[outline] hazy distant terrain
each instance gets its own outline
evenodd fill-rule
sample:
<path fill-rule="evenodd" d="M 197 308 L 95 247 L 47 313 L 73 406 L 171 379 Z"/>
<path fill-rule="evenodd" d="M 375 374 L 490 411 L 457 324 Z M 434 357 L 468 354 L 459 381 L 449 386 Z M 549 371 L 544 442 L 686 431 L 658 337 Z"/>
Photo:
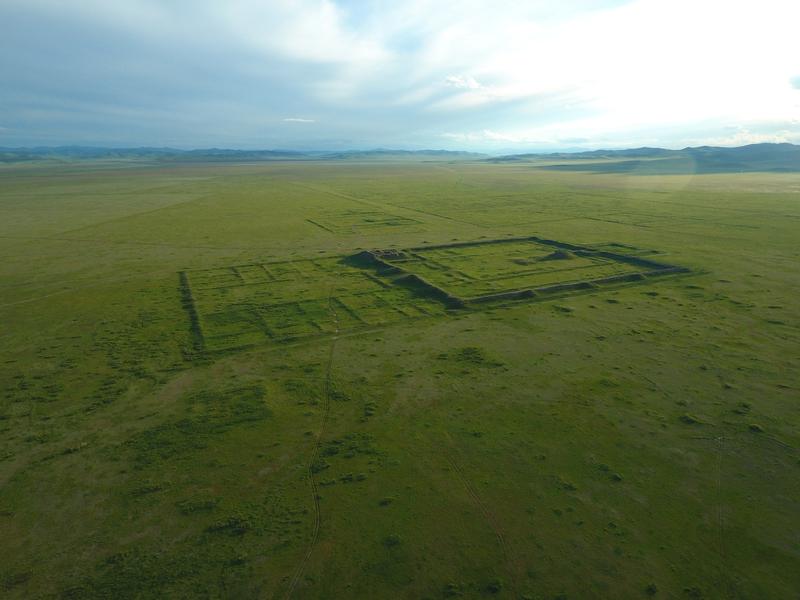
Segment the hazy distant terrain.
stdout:
<path fill-rule="evenodd" d="M 183 150 L 168 148 L 102 148 L 84 147 L 0 148 L 0 161 L 9 163 L 40 160 L 65 161 L 80 159 L 150 159 L 160 161 L 187 162 L 265 160 L 433 160 L 485 160 L 496 163 L 527 162 L 552 170 L 601 172 L 605 173 L 656 174 L 750 172 L 800 172 L 800 146 L 788 143 L 763 143 L 737 147 L 701 147 L 672 150 L 657 148 L 644 148 L 544 154 L 515 154 L 492 157 L 474 152 L 438 150 L 422 150 L 416 151 L 384 149 L 331 152 L 323 151 L 247 150 L 213 149 Z"/>
<path fill-rule="evenodd" d="M 28 148 L 0 148 L 0 162 L 17 162 L 42 160 L 61 161 L 93 159 L 149 159 L 165 161 L 214 161 L 271 160 L 308 160 L 387 159 L 391 160 L 406 159 L 418 160 L 422 158 L 447 159 L 467 159 L 486 158 L 484 154 L 463 151 L 429 150 L 412 151 L 404 150 L 331 151 L 249 150 L 217 149 L 182 150 L 170 148 L 106 148 L 71 146 Z"/>
<path fill-rule="evenodd" d="M 800 182 L 796 145 L 733 147 L 495 158 L 457 153 L 320 155 L 215 151 L 3 150 L 0 177 L 0 588 L 4 597 L 127 598 L 793 598 L 800 587 L 800 367 L 797 350 L 800 321 Z"/>
<path fill-rule="evenodd" d="M 512 155 L 489 159 L 493 162 L 539 161 L 543 160 L 555 162 L 543 168 L 567 171 L 585 171 L 611 173 L 651 174 L 751 172 L 800 172 L 800 146 L 787 143 L 778 144 L 764 143 L 737 147 L 699 147 L 680 150 L 669 150 L 657 148 L 643 148 L 623 150 L 601 150 L 586 152 L 569 153 Z"/>

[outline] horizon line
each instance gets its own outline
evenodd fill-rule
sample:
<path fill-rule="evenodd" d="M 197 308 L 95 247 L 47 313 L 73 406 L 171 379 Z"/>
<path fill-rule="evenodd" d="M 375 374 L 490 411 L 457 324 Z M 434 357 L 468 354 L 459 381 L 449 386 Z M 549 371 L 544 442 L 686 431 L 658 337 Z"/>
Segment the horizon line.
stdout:
<path fill-rule="evenodd" d="M 540 155 L 557 154 L 578 154 L 594 152 L 614 152 L 640 150 L 653 150 L 680 151 L 704 148 L 732 149 L 759 146 L 800 146 L 791 142 L 755 142 L 755 143 L 736 145 L 703 145 L 677 147 L 644 145 L 640 146 L 596 147 L 574 147 L 558 149 L 536 149 L 507 152 L 491 152 L 467 149 L 388 147 L 325 149 L 314 148 L 294 149 L 277 147 L 271 148 L 251 148 L 211 146 L 184 148 L 169 146 L 143 145 L 93 145 L 71 144 L 16 146 L 0 146 L 0 152 L 21 151 L 54 151 L 71 149 L 75 150 L 130 151 L 141 150 L 183 153 L 218 152 L 257 153 L 262 152 L 281 153 L 301 155 L 308 154 L 317 154 L 324 155 L 353 153 L 414 153 L 419 154 L 432 153 L 470 154 L 486 156 Z"/>

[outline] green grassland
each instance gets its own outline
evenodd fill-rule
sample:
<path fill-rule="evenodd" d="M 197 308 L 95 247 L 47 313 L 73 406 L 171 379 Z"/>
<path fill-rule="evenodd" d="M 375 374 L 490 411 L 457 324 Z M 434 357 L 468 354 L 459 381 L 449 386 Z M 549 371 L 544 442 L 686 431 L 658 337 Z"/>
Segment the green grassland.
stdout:
<path fill-rule="evenodd" d="M 223 164 L 110 160 L 0 165 L 0 596 L 12 598 L 795 598 L 800 581 L 800 177 L 797 173 L 661 174 L 550 170 L 527 163 L 412 161 Z M 601 286 L 590 282 L 643 270 L 618 255 L 688 269 L 663 276 L 641 275 Z M 581 285 L 484 302 L 468 299 L 563 284 Z M 365 250 L 381 250 L 384 264 L 359 261 Z M 536 237 L 584 249 L 558 251 Z"/>

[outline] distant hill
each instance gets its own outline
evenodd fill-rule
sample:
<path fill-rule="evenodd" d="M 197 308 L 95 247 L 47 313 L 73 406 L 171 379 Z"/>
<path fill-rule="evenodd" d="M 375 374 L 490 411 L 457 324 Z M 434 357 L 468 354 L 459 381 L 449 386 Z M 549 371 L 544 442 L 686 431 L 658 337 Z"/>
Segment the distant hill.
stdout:
<path fill-rule="evenodd" d="M 620 150 L 601 150 L 571 153 L 525 154 L 510 155 L 486 159 L 491 162 L 502 163 L 514 162 L 549 163 L 537 166 L 542 169 L 568 171 L 590 171 L 606 173 L 664 174 L 677 173 L 774 172 L 800 172 L 800 146 L 788 143 L 762 143 L 735 147 L 715 147 L 711 146 L 689 147 L 679 150 L 646 147 Z"/>
<path fill-rule="evenodd" d="M 540 153 L 530 153 L 507 155 L 487 159 L 492 162 L 504 162 L 528 160 L 553 159 L 591 159 L 614 158 L 647 158 L 672 156 L 682 152 L 678 150 L 671 150 L 659 148 L 643 147 L 639 148 L 615 150 L 598 150 L 578 152 Z"/>
<path fill-rule="evenodd" d="M 20 148 L 0 148 L 0 162 L 100 160 L 144 160 L 165 162 L 310 161 L 388 161 L 407 160 L 426 161 L 478 160 L 496 163 L 529 163 L 539 169 L 567 171 L 586 171 L 607 173 L 658 174 L 748 172 L 800 172 L 800 146 L 788 143 L 765 143 L 734 147 L 688 147 L 680 150 L 646 147 L 629 149 L 550 153 L 527 153 L 488 158 L 485 154 L 464 151 L 383 149 L 336 151 L 246 150 L 214 148 L 189 150 L 160 147 L 108 148 L 73 146 Z"/>
<path fill-rule="evenodd" d="M 0 162 L 14 162 L 40 160 L 60 160 L 65 161 L 91 159 L 140 159 L 163 160 L 213 160 L 217 161 L 232 160 L 287 160 L 309 158 L 307 153 L 282 150 L 237 150 L 210 148 L 212 149 L 183 150 L 168 148 L 140 147 L 136 148 L 111 148 L 72 146 L 61 146 L 59 147 L 10 148 L 0 148 Z"/>
<path fill-rule="evenodd" d="M 312 160 L 376 160 L 419 159 L 443 160 L 484 159 L 488 155 L 470 152 L 439 150 L 420 150 L 416 151 L 384 149 L 343 151 L 332 152 L 326 151 L 252 150 L 224 149 L 215 148 L 190 150 L 182 150 L 171 148 L 140 147 L 136 148 L 109 148 L 74 146 L 59 146 L 61 147 L 0 148 L 0 162 L 16 162 L 50 160 L 59 161 L 67 161 L 93 159 L 145 159 L 161 161 L 227 161 Z"/>
<path fill-rule="evenodd" d="M 443 159 L 483 159 L 488 156 L 485 154 L 463 151 L 435 150 L 419 150 L 415 151 L 383 149 L 375 149 L 377 150 L 357 151 L 347 151 L 325 154 L 319 158 L 340 160 L 345 159 L 366 160 L 383 159 L 396 159 L 400 158 L 413 159 L 427 158 L 440 160 Z"/>

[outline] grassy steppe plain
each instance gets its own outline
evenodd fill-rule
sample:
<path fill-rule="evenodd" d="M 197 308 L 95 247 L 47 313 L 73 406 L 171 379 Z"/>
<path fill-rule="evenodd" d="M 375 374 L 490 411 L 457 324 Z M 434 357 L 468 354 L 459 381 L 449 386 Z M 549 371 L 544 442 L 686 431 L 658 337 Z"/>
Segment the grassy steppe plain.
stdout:
<path fill-rule="evenodd" d="M 800 174 L 648 175 L 555 172 L 525 164 L 437 163 L 270 163 L 243 165 L 84 162 L 0 167 L 0 594 L 12 598 L 263 598 L 796 598 L 800 587 L 800 243 Z M 259 343 L 246 349 L 204 349 L 194 336 L 178 273 L 295 260 L 329 261 L 365 248 L 402 248 L 529 235 L 586 245 L 620 244 L 657 251 L 666 262 L 692 268 L 693 274 L 538 302 L 458 312 L 435 307 L 410 319 L 378 318 L 393 302 L 368 307 L 378 316 L 372 326 L 345 330 L 343 310 L 324 300 L 341 281 L 323 270 L 298 283 L 297 299 L 322 299 L 313 310 L 329 317 L 316 337 Z"/>

